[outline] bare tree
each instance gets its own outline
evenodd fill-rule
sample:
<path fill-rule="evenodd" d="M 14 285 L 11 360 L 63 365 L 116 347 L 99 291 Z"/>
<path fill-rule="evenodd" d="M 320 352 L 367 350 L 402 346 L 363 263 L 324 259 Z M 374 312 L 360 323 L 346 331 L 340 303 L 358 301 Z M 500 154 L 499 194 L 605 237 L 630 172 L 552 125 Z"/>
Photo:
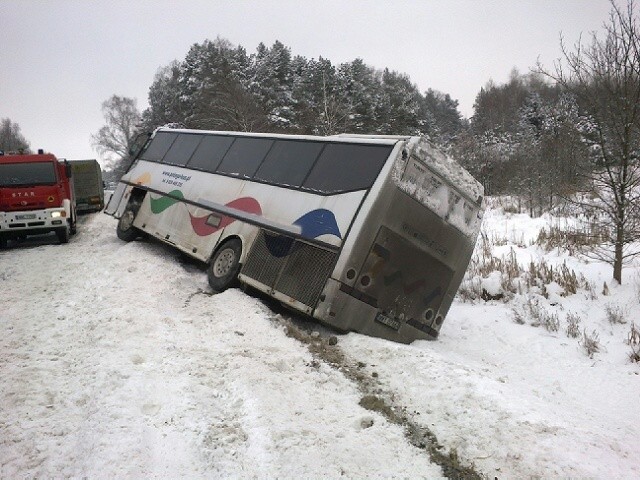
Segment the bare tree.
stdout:
<path fill-rule="evenodd" d="M 29 149 L 29 143 L 21 133 L 19 125 L 13 122 L 8 118 L 4 118 L 0 120 L 0 151 L 21 151 L 19 150 L 28 151 Z"/>
<path fill-rule="evenodd" d="M 585 138 L 590 144 L 594 162 L 585 174 L 591 186 L 589 196 L 595 200 L 579 202 L 593 216 L 602 242 L 589 253 L 613 265 L 613 278 L 621 284 L 622 278 L 622 266 L 626 261 L 640 253 L 633 244 L 640 239 L 640 225 L 638 221 L 640 178 L 640 165 L 637 157 L 640 152 L 640 30 L 633 0 L 629 0 L 625 8 L 621 8 L 612 0 L 612 7 L 603 38 L 593 32 L 590 44 L 584 44 L 581 38 L 571 51 L 561 39 L 563 58 L 555 62 L 553 71 L 547 71 L 538 63 L 538 69 L 576 97 L 578 102 L 588 115 L 584 130 Z"/>
<path fill-rule="evenodd" d="M 141 120 L 141 115 L 137 108 L 135 99 L 114 95 L 102 103 L 102 112 L 106 123 L 96 134 L 91 136 L 93 145 L 102 156 L 109 162 L 107 166 L 115 170 L 120 168 L 124 160 L 130 156 L 130 150 L 138 132 L 137 128 Z"/>

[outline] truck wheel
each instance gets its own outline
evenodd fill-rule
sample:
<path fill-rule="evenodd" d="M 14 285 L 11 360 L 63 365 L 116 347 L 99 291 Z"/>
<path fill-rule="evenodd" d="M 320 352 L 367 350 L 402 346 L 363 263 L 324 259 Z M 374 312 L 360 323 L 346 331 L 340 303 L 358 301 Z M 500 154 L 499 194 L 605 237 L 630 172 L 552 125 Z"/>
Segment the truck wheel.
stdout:
<path fill-rule="evenodd" d="M 128 242 L 135 240 L 139 236 L 139 232 L 133 225 L 137 213 L 140 207 L 140 203 L 132 199 L 128 204 L 117 225 L 117 236 L 122 240 Z"/>
<path fill-rule="evenodd" d="M 74 212 L 70 225 L 70 231 L 71 235 L 75 235 L 77 232 L 77 216 Z"/>
<path fill-rule="evenodd" d="M 70 238 L 70 230 L 69 226 L 65 226 L 56 230 L 56 233 L 60 243 L 65 244 L 69 242 Z"/>
<path fill-rule="evenodd" d="M 234 285 L 237 279 L 240 268 L 240 258 L 242 250 L 242 242 L 238 239 L 232 239 L 225 242 L 217 249 L 212 258 L 207 269 L 207 273 L 209 285 L 216 291 L 221 292 Z"/>
<path fill-rule="evenodd" d="M 0 236 L 0 249 L 2 249 L 6 248 L 8 243 L 7 238 L 3 237 L 5 236 Z"/>

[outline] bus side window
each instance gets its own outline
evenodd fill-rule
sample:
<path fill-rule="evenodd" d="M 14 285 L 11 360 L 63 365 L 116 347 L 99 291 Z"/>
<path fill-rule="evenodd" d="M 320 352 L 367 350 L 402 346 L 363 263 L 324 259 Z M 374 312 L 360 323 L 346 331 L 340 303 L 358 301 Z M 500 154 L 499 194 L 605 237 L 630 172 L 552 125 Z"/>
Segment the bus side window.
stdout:
<path fill-rule="evenodd" d="M 298 141 L 277 140 L 269 152 L 255 175 L 256 179 L 279 185 L 288 186 L 299 187 L 309 172 L 323 147 L 323 144 L 318 142 Z"/>
<path fill-rule="evenodd" d="M 346 191 L 362 190 L 371 187 L 381 168 L 390 154 L 392 148 L 388 146 L 368 145 L 328 144 L 323 151 L 308 177 L 304 183 L 303 187 L 313 190 L 331 193 Z"/>
<path fill-rule="evenodd" d="M 241 177 L 250 178 L 253 176 L 265 157 L 274 142 L 272 139 L 239 137 L 227 152 L 218 168 L 218 172 Z"/>
<path fill-rule="evenodd" d="M 142 154 L 140 159 L 158 162 L 161 162 L 167 152 L 177 137 L 177 133 L 162 132 L 158 132 L 151 141 L 147 148 Z"/>
<path fill-rule="evenodd" d="M 163 163 L 180 166 L 184 166 L 186 164 L 193 154 L 203 137 L 202 135 L 186 134 L 180 134 L 166 153 L 163 158 Z"/>
<path fill-rule="evenodd" d="M 206 135 L 200 143 L 187 165 L 190 168 L 202 170 L 209 172 L 214 173 L 225 155 L 234 141 L 234 137 L 228 136 L 216 136 Z"/>

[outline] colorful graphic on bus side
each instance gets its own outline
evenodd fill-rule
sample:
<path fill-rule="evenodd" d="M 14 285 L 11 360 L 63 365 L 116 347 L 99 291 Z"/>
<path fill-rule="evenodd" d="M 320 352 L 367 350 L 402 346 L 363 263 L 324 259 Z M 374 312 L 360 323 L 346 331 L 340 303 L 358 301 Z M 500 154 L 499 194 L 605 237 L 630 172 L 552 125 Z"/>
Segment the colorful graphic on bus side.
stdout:
<path fill-rule="evenodd" d="M 306 213 L 292 223 L 300 228 L 300 235 L 305 238 L 314 239 L 323 235 L 331 235 L 342 238 L 335 216 L 329 209 L 317 209 Z M 191 220 L 191 224 L 195 233 L 200 236 L 210 235 L 224 228 L 238 219 L 222 214 L 214 224 L 210 219 L 211 213 L 198 218 L 188 211 Z M 180 190 L 173 190 L 166 195 L 155 198 L 150 195 L 150 208 L 153 214 L 159 214 L 177 203 L 182 203 L 184 196 Z M 225 204 L 226 207 L 258 216 L 262 215 L 262 209 L 259 202 L 255 198 L 249 197 L 242 197 Z"/>

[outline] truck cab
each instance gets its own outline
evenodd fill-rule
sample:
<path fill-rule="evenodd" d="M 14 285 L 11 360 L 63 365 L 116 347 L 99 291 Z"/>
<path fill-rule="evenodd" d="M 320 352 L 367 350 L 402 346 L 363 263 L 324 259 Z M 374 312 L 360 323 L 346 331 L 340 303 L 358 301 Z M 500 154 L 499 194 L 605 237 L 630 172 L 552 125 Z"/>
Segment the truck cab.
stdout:
<path fill-rule="evenodd" d="M 54 155 L 41 150 L 36 154 L 4 154 L 0 151 L 0 247 L 6 246 L 8 241 L 51 232 L 55 232 L 61 243 L 67 243 L 76 229 L 76 206 L 71 169 L 65 161 L 58 160 Z"/>

